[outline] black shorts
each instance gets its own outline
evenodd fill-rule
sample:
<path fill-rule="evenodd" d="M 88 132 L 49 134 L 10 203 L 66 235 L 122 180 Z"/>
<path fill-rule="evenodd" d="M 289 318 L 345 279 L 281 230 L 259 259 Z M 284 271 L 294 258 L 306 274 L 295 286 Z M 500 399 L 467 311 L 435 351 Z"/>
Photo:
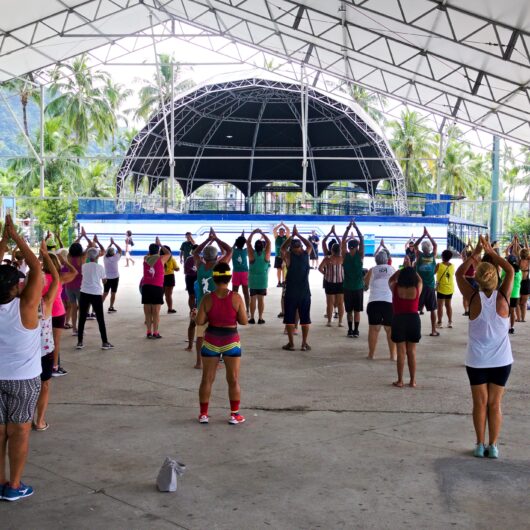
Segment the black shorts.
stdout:
<path fill-rule="evenodd" d="M 305 295 L 299 296 L 286 296 L 284 300 L 284 318 L 283 323 L 294 325 L 296 321 L 296 316 L 297 310 L 301 325 L 307 325 L 311 324 L 310 316 L 311 296 Z"/>
<path fill-rule="evenodd" d="M 391 338 L 393 342 L 398 343 L 404 342 L 417 343 L 421 340 L 421 321 L 418 313 L 406 313 L 404 314 L 393 315 L 391 327 Z"/>
<path fill-rule="evenodd" d="M 520 296 L 525 296 L 530 295 L 530 279 L 523 279 L 521 282 Z"/>
<path fill-rule="evenodd" d="M 163 287 L 152 285 L 145 285 L 145 283 L 142 287 L 142 304 L 147 305 L 163 305 L 163 293 L 164 295 Z"/>
<path fill-rule="evenodd" d="M 104 293 L 108 293 L 110 290 L 112 293 L 116 293 L 118 288 L 119 282 L 119 277 L 117 278 L 111 279 L 107 279 L 104 285 Z"/>
<path fill-rule="evenodd" d="M 171 274 L 168 274 L 164 275 L 164 287 L 174 287 L 175 285 L 175 276 L 172 272 Z"/>
<path fill-rule="evenodd" d="M 433 311 L 437 309 L 437 305 L 436 290 L 430 287 L 423 285 L 423 288 L 419 298 L 419 307 L 421 308 L 425 307 L 426 311 Z"/>
<path fill-rule="evenodd" d="M 196 276 L 189 275 L 185 275 L 185 281 L 186 291 L 187 291 L 189 295 L 193 295 L 194 297 L 195 293 L 194 284 L 197 278 Z"/>
<path fill-rule="evenodd" d="M 52 317 L 52 328 L 59 329 L 64 329 L 66 320 L 66 314 L 61 315 Z"/>
<path fill-rule="evenodd" d="M 518 298 L 510 298 L 510 308 L 516 308 L 519 304 L 520 299 Z"/>
<path fill-rule="evenodd" d="M 276 256 L 274 262 L 274 268 L 277 269 L 281 269 L 283 265 L 283 259 L 280 257 L 282 256 Z"/>
<path fill-rule="evenodd" d="M 42 371 L 40 377 L 42 382 L 48 381 L 52 376 L 53 367 L 54 361 L 54 357 L 53 352 L 48 354 L 41 357 L 41 367 Z"/>
<path fill-rule="evenodd" d="M 267 289 L 249 289 L 250 296 L 258 296 L 256 295 L 266 296 L 267 294 Z"/>
<path fill-rule="evenodd" d="M 346 312 L 349 313 L 353 311 L 356 312 L 363 312 L 363 304 L 364 290 L 360 289 L 354 290 L 344 289 L 344 303 Z"/>
<path fill-rule="evenodd" d="M 449 294 L 445 294 L 437 292 L 437 300 L 451 300 L 453 295 L 453 293 Z"/>
<path fill-rule="evenodd" d="M 503 387 L 506 385 L 511 371 L 511 364 L 502 367 L 484 368 L 474 368 L 466 366 L 467 373 L 471 386 L 486 384 L 494 384 Z"/>
<path fill-rule="evenodd" d="M 376 325 L 391 326 L 392 324 L 393 310 L 392 303 L 381 301 L 374 301 L 367 304 L 367 311 L 368 321 L 369 325 Z"/>
<path fill-rule="evenodd" d="M 343 294 L 344 292 L 343 282 L 337 283 L 335 283 L 327 282 L 327 280 L 324 286 L 326 296 L 327 295 L 332 295 Z"/>

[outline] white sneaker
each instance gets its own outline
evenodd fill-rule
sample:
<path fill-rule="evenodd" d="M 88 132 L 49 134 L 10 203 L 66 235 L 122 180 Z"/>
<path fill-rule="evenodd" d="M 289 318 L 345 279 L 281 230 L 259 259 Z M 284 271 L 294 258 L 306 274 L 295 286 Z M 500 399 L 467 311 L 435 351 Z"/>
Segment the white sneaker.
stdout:
<path fill-rule="evenodd" d="M 208 424 L 209 422 L 209 416 L 205 415 L 200 415 L 198 419 L 199 423 L 204 424 Z"/>

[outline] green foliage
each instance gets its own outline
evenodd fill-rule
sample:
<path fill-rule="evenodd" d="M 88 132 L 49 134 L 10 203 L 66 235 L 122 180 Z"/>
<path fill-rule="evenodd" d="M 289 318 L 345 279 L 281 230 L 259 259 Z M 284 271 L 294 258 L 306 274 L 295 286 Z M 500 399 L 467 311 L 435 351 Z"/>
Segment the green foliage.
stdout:
<path fill-rule="evenodd" d="M 47 230 L 60 234 L 63 242 L 68 241 L 68 231 L 74 224 L 78 208 L 77 200 L 70 201 L 66 199 L 58 198 L 60 199 L 48 199 L 26 200 L 20 206 L 26 210 L 30 209 L 38 221 L 39 228 L 43 232 Z M 61 197 L 61 190 L 59 185 L 55 183 L 45 188 L 45 195 L 49 197 Z M 34 197 L 39 197 L 39 190 L 35 189 L 31 194 Z"/>
<path fill-rule="evenodd" d="M 507 230 L 510 238 L 517 234 L 521 237 L 526 234 L 530 238 L 530 213 L 525 215 L 520 215 L 513 218 L 509 224 Z"/>

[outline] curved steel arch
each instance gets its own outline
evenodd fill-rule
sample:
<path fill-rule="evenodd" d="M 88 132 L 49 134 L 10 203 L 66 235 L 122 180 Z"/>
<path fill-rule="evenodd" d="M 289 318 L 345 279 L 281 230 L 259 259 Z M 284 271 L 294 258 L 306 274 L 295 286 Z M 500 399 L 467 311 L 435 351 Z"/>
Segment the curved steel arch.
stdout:
<path fill-rule="evenodd" d="M 301 134 L 302 122 L 300 113 L 301 91 L 300 85 L 281 81 L 253 78 L 203 86 L 189 91 L 174 101 L 174 157 L 177 162 L 176 177 L 187 197 L 204 182 L 221 180 L 232 183 L 249 196 L 273 181 L 301 182 L 302 168 L 302 146 L 287 134 Z M 313 195 L 317 196 L 330 182 L 339 180 L 356 182 L 371 195 L 381 180 L 390 179 L 394 194 L 394 208 L 397 214 L 406 214 L 408 210 L 404 177 L 377 125 L 355 104 L 343 98 L 329 96 L 314 89 L 309 89 L 308 150 L 310 154 L 308 173 Z M 125 179 L 132 173 L 138 181 L 145 177 L 150 179 L 150 191 L 162 180 L 170 177 L 168 143 L 163 130 L 164 116 L 171 112 L 169 102 L 164 110 L 155 115 L 133 141 L 119 172 L 117 181 L 118 193 L 122 190 Z M 268 117 L 266 125 L 275 127 L 272 139 L 264 134 L 264 117 L 269 109 L 278 119 Z M 234 131 L 233 136 L 243 143 L 235 145 L 224 138 L 227 131 Z M 221 159 L 217 164 L 210 163 L 212 156 Z M 245 131 L 253 125 L 248 138 L 244 138 Z"/>

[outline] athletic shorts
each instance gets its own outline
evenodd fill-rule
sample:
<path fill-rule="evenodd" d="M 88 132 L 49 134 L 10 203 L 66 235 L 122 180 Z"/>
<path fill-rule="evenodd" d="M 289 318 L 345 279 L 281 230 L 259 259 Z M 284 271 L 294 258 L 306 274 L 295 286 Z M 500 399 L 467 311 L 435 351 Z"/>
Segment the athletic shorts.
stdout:
<path fill-rule="evenodd" d="M 189 295 L 195 295 L 194 284 L 197 278 L 196 276 L 189 275 L 185 275 L 185 288 Z"/>
<path fill-rule="evenodd" d="M 241 272 L 233 271 L 232 276 L 232 283 L 233 287 L 244 286 L 248 286 L 248 272 Z"/>
<path fill-rule="evenodd" d="M 201 356 L 206 357 L 219 357 L 221 354 L 224 357 L 241 357 L 241 348 L 240 339 L 237 328 L 227 328 L 208 326 L 205 332 L 203 344 L 201 350 Z"/>
<path fill-rule="evenodd" d="M 353 311 L 356 312 L 363 312 L 363 304 L 364 290 L 360 289 L 354 290 L 344 289 L 344 303 L 346 312 L 349 313 Z"/>
<path fill-rule="evenodd" d="M 396 343 L 406 342 L 415 343 L 420 342 L 421 336 L 421 321 L 418 313 L 406 313 L 404 314 L 393 315 L 391 327 L 391 340 Z"/>
<path fill-rule="evenodd" d="M 451 300 L 453 295 L 453 293 L 449 294 L 445 294 L 437 292 L 437 300 Z"/>
<path fill-rule="evenodd" d="M 41 357 L 41 365 L 42 371 L 40 377 L 42 382 L 48 381 L 52 376 L 53 367 L 54 361 L 54 357 L 53 352 L 48 354 Z"/>
<path fill-rule="evenodd" d="M 296 316 L 297 310 L 300 321 L 300 325 L 307 325 L 311 324 L 310 313 L 311 301 L 311 297 L 305 294 L 301 296 L 285 296 L 284 303 L 284 318 L 283 323 L 294 325 L 296 322 Z"/>
<path fill-rule="evenodd" d="M 368 302 L 366 313 L 367 311 L 368 321 L 369 325 L 376 325 L 391 326 L 392 324 L 393 310 L 392 303 L 388 302 L 380 301 L 374 301 L 369 303 Z"/>
<path fill-rule="evenodd" d="M 66 314 L 62 314 L 64 315 L 54 316 L 52 318 L 52 328 L 59 329 L 64 329 L 65 325 L 66 318 Z"/>
<path fill-rule="evenodd" d="M 163 305 L 163 293 L 164 295 L 163 287 L 153 285 L 145 284 L 142 287 L 142 305 Z"/>
<path fill-rule="evenodd" d="M 66 291 L 68 302 L 74 304 L 79 304 L 80 296 L 80 288 L 76 289 L 65 288 Z"/>
<path fill-rule="evenodd" d="M 116 293 L 118 288 L 119 282 L 119 277 L 117 278 L 111 279 L 107 279 L 104 285 L 104 293 L 108 293 L 110 290 L 112 293 Z"/>
<path fill-rule="evenodd" d="M 258 296 L 256 295 L 266 296 L 267 294 L 267 289 L 249 289 L 250 295 L 251 296 Z"/>
<path fill-rule="evenodd" d="M 326 282 L 324 289 L 325 289 L 325 294 L 328 295 L 332 295 L 343 294 L 344 292 L 343 282 L 338 283 L 336 283 Z"/>
<path fill-rule="evenodd" d="M 421 308 L 425 307 L 428 312 L 433 311 L 437 309 L 437 303 L 436 292 L 433 288 L 423 285 L 423 288 L 419 298 L 419 307 Z"/>
<path fill-rule="evenodd" d="M 164 287 L 174 287 L 175 285 L 175 276 L 172 272 L 171 274 L 168 274 L 164 275 Z"/>
<path fill-rule="evenodd" d="M 525 296 L 530 295 L 530 279 L 523 279 L 521 282 L 520 296 Z"/>
<path fill-rule="evenodd" d="M 29 423 L 32 420 L 40 391 L 41 383 L 40 375 L 36 378 L 23 380 L 0 380 L 0 424 L 4 425 L 8 423 L 19 424 Z"/>
<path fill-rule="evenodd" d="M 276 255 L 274 263 L 274 268 L 277 269 L 281 269 L 283 265 L 283 261 L 281 257 Z"/>
<path fill-rule="evenodd" d="M 318 251 L 314 251 L 316 250 L 313 248 L 310 253 L 310 259 L 313 260 L 317 260 L 318 258 Z"/>
<path fill-rule="evenodd" d="M 510 298 L 510 308 L 516 308 L 519 304 L 520 298 Z"/>
<path fill-rule="evenodd" d="M 511 364 L 502 367 L 484 368 L 473 368 L 466 365 L 466 370 L 471 386 L 491 383 L 502 387 L 506 386 L 511 370 Z"/>
<path fill-rule="evenodd" d="M 196 324 L 196 328 L 195 332 L 196 338 L 203 338 L 205 334 L 205 331 L 207 327 L 207 324 L 200 325 Z"/>

